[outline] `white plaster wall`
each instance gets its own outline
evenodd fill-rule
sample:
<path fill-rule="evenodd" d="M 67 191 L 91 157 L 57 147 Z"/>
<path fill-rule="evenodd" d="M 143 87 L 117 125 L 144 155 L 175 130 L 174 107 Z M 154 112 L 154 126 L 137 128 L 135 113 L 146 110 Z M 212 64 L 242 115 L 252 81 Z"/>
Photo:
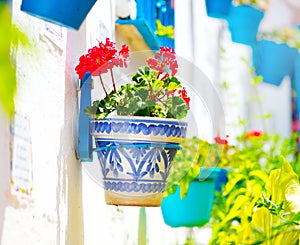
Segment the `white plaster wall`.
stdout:
<path fill-rule="evenodd" d="M 1 161 L 5 161 L 1 166 L 1 174 L 5 174 L 6 178 L 0 178 L 5 183 L 1 184 L 1 198 L 0 211 L 2 223 L 0 227 L 2 234 L 0 244 L 83 244 L 83 227 L 81 189 L 81 171 L 80 162 L 75 158 L 73 123 L 77 105 L 76 88 L 73 63 L 69 62 L 69 53 L 75 52 L 82 52 L 84 48 L 74 45 L 70 47 L 71 39 L 76 40 L 77 36 L 73 36 L 64 28 L 59 28 L 62 36 L 60 41 L 45 35 L 45 22 L 20 11 L 21 1 L 13 1 L 13 22 L 27 34 L 33 49 L 19 49 L 16 54 L 17 76 L 17 94 L 15 99 L 17 112 L 27 115 L 30 121 L 30 133 L 32 141 L 32 156 L 34 184 L 32 197 L 28 197 L 17 194 L 10 194 L 8 178 L 9 174 L 7 170 L 8 158 L 7 143 L 9 139 L 7 122 L 2 120 L 0 130 L 1 134 Z M 66 45 L 71 49 L 66 56 Z"/>

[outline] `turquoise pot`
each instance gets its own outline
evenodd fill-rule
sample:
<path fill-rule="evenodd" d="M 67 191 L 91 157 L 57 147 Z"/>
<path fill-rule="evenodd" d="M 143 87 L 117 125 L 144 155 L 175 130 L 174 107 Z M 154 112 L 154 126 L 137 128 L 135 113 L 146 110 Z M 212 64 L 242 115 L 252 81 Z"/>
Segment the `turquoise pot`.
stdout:
<path fill-rule="evenodd" d="M 240 5 L 238 6 L 232 6 L 229 11 L 228 22 L 229 29 L 231 33 L 231 38 L 233 42 L 249 45 L 251 45 L 256 42 L 257 38 L 257 34 L 260 23 L 264 16 L 264 12 L 261 11 L 251 6 L 245 5 Z"/>
<path fill-rule="evenodd" d="M 298 53 L 297 49 L 291 47 L 283 43 L 277 43 L 273 41 L 265 40 L 261 40 L 256 43 L 253 47 L 253 65 L 256 71 L 256 74 L 262 76 L 264 82 L 274 85 L 279 86 L 285 76 L 293 77 L 294 67 L 295 61 Z"/>
<path fill-rule="evenodd" d="M 211 214 L 212 207 L 214 199 L 214 195 L 216 188 L 220 189 L 223 184 L 227 182 L 227 171 L 219 168 L 202 168 L 199 176 L 195 181 L 191 182 L 189 187 L 188 192 L 186 197 L 182 199 L 180 197 L 180 187 L 177 188 L 176 192 L 163 199 L 161 207 L 162 212 L 164 220 L 166 224 L 172 227 L 187 227 L 202 226 L 208 222 L 210 218 Z M 222 176 L 219 183 L 218 183 L 220 175 Z"/>
<path fill-rule="evenodd" d="M 229 13 L 230 7 L 231 9 L 232 1 L 230 0 L 207 0 L 205 1 L 206 5 L 206 12 L 209 17 L 217 18 L 226 19 Z"/>
<path fill-rule="evenodd" d="M 291 81 L 292 79 L 292 86 L 296 93 L 296 107 L 297 117 L 299 117 L 300 113 L 300 54 L 298 54 L 295 60 L 294 65 L 294 71 Z"/>
<path fill-rule="evenodd" d="M 78 0 L 66 0 L 62 1 L 54 0 L 23 0 L 21 6 L 21 10 L 29 14 L 44 20 L 69 28 L 78 30 L 80 26 L 93 6 L 97 0 L 84 0 L 86 1 Z"/>

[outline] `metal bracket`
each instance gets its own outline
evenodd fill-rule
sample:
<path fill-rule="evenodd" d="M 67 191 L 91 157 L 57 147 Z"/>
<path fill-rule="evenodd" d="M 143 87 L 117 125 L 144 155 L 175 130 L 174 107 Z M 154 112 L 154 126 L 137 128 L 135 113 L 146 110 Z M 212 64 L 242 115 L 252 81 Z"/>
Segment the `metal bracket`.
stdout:
<path fill-rule="evenodd" d="M 91 98 L 92 80 L 91 73 L 87 72 L 84 77 L 81 81 L 80 86 L 81 90 L 80 101 L 79 122 L 78 137 L 78 153 L 80 161 L 89 162 L 93 161 L 93 160 L 92 137 L 90 133 L 90 120 L 88 116 L 84 113 L 84 108 L 91 105 Z"/>

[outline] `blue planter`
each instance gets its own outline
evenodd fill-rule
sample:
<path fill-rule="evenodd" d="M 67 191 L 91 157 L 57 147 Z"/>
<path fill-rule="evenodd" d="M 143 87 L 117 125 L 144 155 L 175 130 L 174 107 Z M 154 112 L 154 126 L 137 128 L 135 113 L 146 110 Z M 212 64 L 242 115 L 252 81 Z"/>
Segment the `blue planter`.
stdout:
<path fill-rule="evenodd" d="M 297 115 L 295 116 L 299 117 L 296 119 L 299 119 L 300 111 L 300 54 L 298 54 L 295 60 L 294 65 L 294 72 L 292 78 L 292 86 L 296 93 L 296 111 Z"/>
<path fill-rule="evenodd" d="M 54 0 L 22 0 L 21 10 L 29 14 L 47 21 L 69 28 L 78 30 L 80 26 L 93 6 L 97 0 L 66 0 L 62 1 Z"/>
<path fill-rule="evenodd" d="M 210 218 L 211 214 L 212 207 L 214 199 L 214 195 L 216 188 L 220 190 L 222 185 L 227 182 L 227 171 L 223 169 L 217 168 L 202 168 L 200 174 L 196 180 L 190 183 L 189 189 L 186 197 L 182 199 L 180 197 L 180 188 L 177 188 L 176 192 L 163 199 L 161 207 L 162 212 L 164 220 L 166 224 L 172 227 L 187 227 L 202 226 L 208 222 Z"/>
<path fill-rule="evenodd" d="M 229 13 L 230 8 L 232 4 L 231 5 L 232 1 L 230 0 L 207 0 L 205 1 L 206 5 L 206 12 L 209 17 L 217 18 L 221 18 L 226 19 Z"/>
<path fill-rule="evenodd" d="M 160 206 L 161 204 L 167 180 L 174 156 L 179 148 L 180 141 L 186 136 L 187 124 L 174 119 L 167 119 L 147 117 L 132 117 L 118 116 L 114 117 L 91 121 L 91 134 L 94 136 L 101 168 L 105 193 L 105 199 L 107 204 L 132 206 Z"/>
<path fill-rule="evenodd" d="M 294 63 L 298 53 L 297 49 L 289 47 L 289 46 L 283 43 L 280 44 L 272 41 L 266 40 L 261 40 L 256 43 L 253 47 L 253 64 L 257 74 L 262 76 L 264 82 L 278 86 L 280 85 L 284 77 L 288 76 L 292 77 L 294 69 Z"/>
<path fill-rule="evenodd" d="M 229 13 L 228 20 L 229 29 L 231 33 L 231 38 L 233 42 L 241 43 L 242 44 L 251 45 L 256 42 L 256 38 L 258 30 L 260 23 L 264 16 L 264 12 L 261 11 L 256 8 L 246 5 L 241 5 L 237 6 L 232 6 Z"/>

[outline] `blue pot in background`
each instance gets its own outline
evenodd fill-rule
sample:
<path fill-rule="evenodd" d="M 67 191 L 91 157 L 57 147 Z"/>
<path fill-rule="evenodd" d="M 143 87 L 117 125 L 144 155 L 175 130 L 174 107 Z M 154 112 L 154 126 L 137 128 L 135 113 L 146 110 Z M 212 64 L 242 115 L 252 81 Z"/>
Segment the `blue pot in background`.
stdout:
<path fill-rule="evenodd" d="M 29 14 L 44 20 L 69 28 L 78 30 L 82 23 L 93 6 L 97 0 L 84 0 L 86 1 L 78 0 L 66 0 L 62 1 L 54 0 L 22 0 L 21 10 Z"/>
<path fill-rule="evenodd" d="M 256 38 L 258 30 L 260 23 L 264 16 L 264 12 L 258 9 L 251 6 L 245 5 L 240 5 L 236 6 L 231 6 L 228 17 L 228 23 L 229 29 L 231 33 L 231 38 L 233 42 L 249 45 L 251 45 L 256 42 Z"/>
<path fill-rule="evenodd" d="M 294 67 L 294 63 L 298 53 L 297 49 L 291 47 L 283 43 L 277 43 L 273 41 L 265 40 L 261 40 L 256 43 L 253 47 L 253 65 L 256 71 L 256 74 L 262 76 L 264 82 L 278 86 L 280 85 L 282 81 L 285 76 L 293 76 Z"/>
<path fill-rule="evenodd" d="M 206 12 L 209 17 L 217 18 L 221 18 L 226 19 L 229 13 L 230 8 L 232 4 L 232 1 L 230 0 L 207 0 L 205 1 L 206 5 Z"/>
<path fill-rule="evenodd" d="M 296 93 L 296 111 L 298 119 L 299 119 L 300 111 L 300 54 L 298 54 L 295 60 L 294 65 L 294 70 L 293 75 L 291 81 L 292 79 L 292 86 Z"/>
<path fill-rule="evenodd" d="M 162 212 L 164 220 L 166 224 L 172 227 L 187 227 L 202 226 L 208 222 L 210 218 L 214 197 L 215 190 L 221 190 L 222 185 L 227 182 L 227 171 L 223 169 L 217 168 L 202 168 L 199 176 L 193 181 L 190 184 L 186 198 L 180 199 L 180 187 L 177 188 L 176 192 L 163 199 L 161 207 Z"/>

